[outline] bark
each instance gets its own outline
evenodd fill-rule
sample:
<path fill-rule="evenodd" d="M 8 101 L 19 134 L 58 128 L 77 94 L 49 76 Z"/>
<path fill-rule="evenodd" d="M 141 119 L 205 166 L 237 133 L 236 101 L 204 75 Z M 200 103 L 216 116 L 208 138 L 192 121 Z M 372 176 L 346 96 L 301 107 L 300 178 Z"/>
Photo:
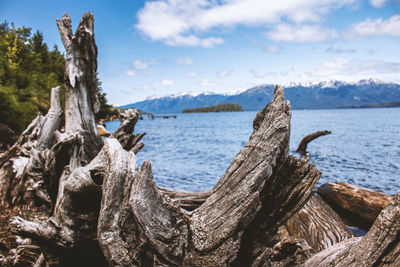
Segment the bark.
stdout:
<path fill-rule="evenodd" d="M 297 152 L 303 154 L 307 153 L 306 152 L 307 147 L 308 143 L 309 143 L 315 139 L 321 136 L 331 134 L 331 131 L 318 131 L 309 135 L 308 135 L 302 139 L 296 151 Z"/>
<path fill-rule="evenodd" d="M 266 249 L 263 253 L 254 260 L 251 265 L 252 267 L 261 266 L 279 267 L 294 266 L 299 266 L 303 264 L 305 260 L 306 260 L 316 253 L 307 243 L 304 239 L 296 238 L 292 237 L 288 237 L 278 243 L 271 248 Z"/>
<path fill-rule="evenodd" d="M 185 192 L 175 191 L 164 188 L 158 187 L 159 190 L 177 203 L 181 208 L 186 210 L 188 211 L 192 211 L 202 205 L 211 194 L 212 192 L 213 191 L 209 190 L 201 192 Z"/>
<path fill-rule="evenodd" d="M 368 231 L 368 230 L 384 207 L 394 198 L 392 196 L 369 190 L 356 186 L 344 183 L 325 183 L 317 191 L 324 199 L 346 222 L 346 224 L 360 228 Z"/>
<path fill-rule="evenodd" d="M 263 231 L 268 235 L 273 235 L 280 226 L 306 202 L 319 178 L 320 172 L 305 159 L 298 159 L 288 156 L 288 146 L 290 127 L 290 109 L 288 103 L 284 101 L 283 88 L 276 88 L 274 100 L 256 116 L 254 131 L 248 142 L 234 159 L 230 166 L 202 205 L 190 212 L 184 210 L 155 184 L 149 162 L 145 162 L 140 170 L 137 170 L 134 154 L 120 149 L 106 162 L 110 169 L 104 172 L 103 194 L 98 227 L 98 240 L 110 265 L 126 266 L 154 264 L 158 262 L 170 265 L 216 266 L 233 264 L 237 261 L 256 258 L 243 243 L 258 231 Z M 259 220 L 263 220 L 262 226 L 251 227 Z M 261 250 L 258 244 L 253 248 L 263 251 L 264 245 Z"/>
<path fill-rule="evenodd" d="M 334 246 L 315 255 L 305 262 L 305 266 L 400 266 L 400 194 L 398 194 L 380 214 L 367 234 L 361 238 L 353 238 L 339 243 Z"/>
<path fill-rule="evenodd" d="M 322 199 L 318 195 L 314 194 L 302 209 L 287 221 L 285 225 L 287 230 L 291 236 L 293 236 L 304 239 L 316 251 L 321 251 L 333 245 L 342 241 L 353 237 L 352 233 L 345 225 L 337 213 Z"/>

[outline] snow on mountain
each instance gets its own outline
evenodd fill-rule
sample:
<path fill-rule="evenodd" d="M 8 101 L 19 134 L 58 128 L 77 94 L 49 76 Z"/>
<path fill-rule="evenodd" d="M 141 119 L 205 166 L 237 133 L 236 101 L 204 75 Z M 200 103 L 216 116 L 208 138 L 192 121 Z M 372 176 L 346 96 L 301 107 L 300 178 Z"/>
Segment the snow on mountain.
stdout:
<path fill-rule="evenodd" d="M 366 79 L 354 82 L 332 81 L 318 81 L 306 83 L 290 83 L 285 86 L 285 96 L 291 103 L 292 108 L 297 109 L 306 109 L 337 108 L 342 106 L 365 105 L 400 101 L 400 85 L 395 83 L 389 83 L 381 81 L 377 79 Z M 273 95 L 274 85 L 270 84 L 263 84 L 241 92 L 219 94 L 212 92 L 188 92 L 164 96 L 152 96 L 143 101 L 123 106 L 123 108 L 135 107 L 147 112 L 160 113 L 179 113 L 186 108 L 195 108 L 225 103 L 236 103 L 241 105 L 244 110 L 260 110 L 272 99 Z"/>

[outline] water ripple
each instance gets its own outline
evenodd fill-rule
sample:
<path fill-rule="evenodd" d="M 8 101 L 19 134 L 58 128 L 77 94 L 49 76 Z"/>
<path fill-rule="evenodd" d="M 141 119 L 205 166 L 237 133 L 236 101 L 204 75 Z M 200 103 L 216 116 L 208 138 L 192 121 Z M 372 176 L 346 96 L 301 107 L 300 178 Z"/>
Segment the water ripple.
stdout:
<path fill-rule="evenodd" d="M 308 151 L 311 155 L 311 159 L 323 173 L 319 184 L 329 182 L 338 181 L 350 183 L 388 194 L 394 194 L 400 191 L 400 139 L 399 108 L 382 109 L 320 110 L 296 110 L 292 111 L 291 132 L 291 151 L 295 149 L 303 137 L 313 132 L 321 130 L 331 130 L 333 134 L 319 138 L 308 144 Z M 247 141 L 252 131 L 252 121 L 256 113 L 251 112 L 235 113 L 179 114 L 177 119 L 165 120 L 161 119 L 151 120 L 141 120 L 136 127 L 136 132 L 148 132 L 142 140 L 145 144 L 144 149 L 137 155 L 139 165 L 145 160 L 151 160 L 153 168 L 153 172 L 158 185 L 173 189 L 189 191 L 202 191 L 213 187 L 229 165 L 234 156 L 238 153 Z M 107 122 L 108 131 L 116 130 L 120 122 Z"/>

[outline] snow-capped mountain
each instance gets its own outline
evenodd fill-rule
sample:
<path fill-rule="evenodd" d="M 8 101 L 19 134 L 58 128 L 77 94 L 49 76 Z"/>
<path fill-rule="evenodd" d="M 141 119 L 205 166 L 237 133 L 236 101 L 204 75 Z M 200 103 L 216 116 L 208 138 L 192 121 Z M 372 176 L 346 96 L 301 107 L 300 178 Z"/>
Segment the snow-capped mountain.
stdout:
<path fill-rule="evenodd" d="M 325 82 L 313 82 L 305 84 L 295 83 L 290 83 L 285 86 L 285 96 L 291 103 L 291 107 L 295 109 L 312 109 L 335 108 L 346 106 L 357 106 L 400 101 L 400 84 L 383 82 L 375 79 L 369 79 L 356 82 L 327 81 Z M 245 111 L 256 111 L 260 110 L 273 98 L 274 85 L 266 84 L 251 88 L 243 92 L 232 94 L 219 94 L 210 92 L 202 93 L 188 93 L 178 94 L 161 97 L 151 97 L 145 100 L 121 107 L 126 108 L 134 107 L 142 110 L 146 112 L 159 113 L 179 113 L 186 108 L 195 108 L 225 103 L 235 103 L 240 104 Z"/>

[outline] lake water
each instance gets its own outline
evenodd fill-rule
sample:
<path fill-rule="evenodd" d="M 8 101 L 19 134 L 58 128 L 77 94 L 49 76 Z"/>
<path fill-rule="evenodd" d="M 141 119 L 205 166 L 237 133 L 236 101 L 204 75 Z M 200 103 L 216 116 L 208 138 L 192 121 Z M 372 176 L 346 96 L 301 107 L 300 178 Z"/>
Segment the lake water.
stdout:
<path fill-rule="evenodd" d="M 311 159 L 322 173 L 320 184 L 333 181 L 349 183 L 389 194 L 395 194 L 400 192 L 400 108 L 388 108 L 384 109 L 348 109 L 326 110 L 292 110 L 290 150 L 293 152 L 303 137 L 316 131 L 325 130 L 333 131 L 331 135 L 323 136 L 309 143 L 307 151 L 311 154 Z M 177 119 L 145 119 L 138 122 L 134 133 L 143 132 L 148 132 L 143 141 L 145 145 L 143 149 L 137 156 L 139 165 L 145 160 L 151 160 L 154 176 L 157 184 L 167 188 L 186 191 L 199 191 L 211 189 L 223 174 L 233 158 L 240 150 L 247 141 L 252 131 L 252 122 L 257 112 L 237 112 L 235 113 L 216 113 L 178 114 Z M 120 121 L 106 122 L 108 131 L 114 131 L 118 126 Z"/>

